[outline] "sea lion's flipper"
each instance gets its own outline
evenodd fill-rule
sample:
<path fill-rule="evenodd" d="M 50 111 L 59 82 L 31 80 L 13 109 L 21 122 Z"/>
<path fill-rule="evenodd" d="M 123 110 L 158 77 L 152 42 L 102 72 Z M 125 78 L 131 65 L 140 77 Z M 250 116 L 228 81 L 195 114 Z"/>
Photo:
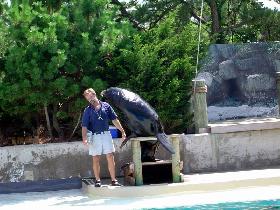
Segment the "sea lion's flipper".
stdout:
<path fill-rule="evenodd" d="M 121 149 L 125 144 L 126 144 L 129 139 L 136 137 L 136 134 L 132 133 L 134 134 L 132 134 L 124 139 L 120 146 Z"/>
<path fill-rule="evenodd" d="M 158 140 L 166 150 L 168 150 L 170 153 L 175 154 L 175 152 L 173 148 L 173 146 L 170 141 L 168 137 L 165 133 L 160 133 L 156 134 L 156 137 Z"/>

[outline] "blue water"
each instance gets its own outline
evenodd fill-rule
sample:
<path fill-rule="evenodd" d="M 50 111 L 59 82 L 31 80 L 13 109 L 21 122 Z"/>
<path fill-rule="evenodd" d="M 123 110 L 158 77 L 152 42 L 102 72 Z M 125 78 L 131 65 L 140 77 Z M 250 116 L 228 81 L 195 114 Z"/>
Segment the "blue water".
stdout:
<path fill-rule="evenodd" d="M 216 210 L 231 210 L 248 209 L 252 210 L 260 209 L 265 210 L 272 209 L 276 209 L 280 210 L 280 186 L 264 186 L 266 187 L 246 188 L 234 190 L 203 193 L 198 193 L 190 194 L 186 193 L 180 194 L 174 194 L 166 196 L 144 197 L 118 198 L 90 197 L 79 189 L 57 191 L 35 192 L 22 193 L 0 194 L 0 210 L 23 209 L 31 209 L 39 207 L 42 209 L 59 209 L 98 210 L 102 209 L 106 210 L 110 209 L 133 210 L 177 210 L 189 209 Z M 130 192 L 133 196 L 133 191 Z"/>
<path fill-rule="evenodd" d="M 259 201 L 241 202 L 232 202 L 222 203 L 212 204 L 202 205 L 186 206 L 171 208 L 149 208 L 144 210 L 160 210 L 158 209 L 165 210 L 197 210 L 195 209 L 202 210 L 218 210 L 216 209 L 223 210 L 241 210 L 239 209 L 246 210 L 260 210 L 258 209 L 265 210 L 274 210 L 278 209 L 280 210 L 280 200 L 263 200 Z"/>

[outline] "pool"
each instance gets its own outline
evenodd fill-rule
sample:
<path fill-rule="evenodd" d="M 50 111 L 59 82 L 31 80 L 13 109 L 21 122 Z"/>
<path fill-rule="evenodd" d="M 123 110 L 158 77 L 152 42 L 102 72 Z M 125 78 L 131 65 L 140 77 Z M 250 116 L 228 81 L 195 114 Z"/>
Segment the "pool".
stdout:
<path fill-rule="evenodd" d="M 241 202 L 235 202 L 225 203 L 211 204 L 201 205 L 187 206 L 171 208 L 148 208 L 148 210 L 191 210 L 195 209 L 204 210 L 215 210 L 220 209 L 218 210 L 228 209 L 232 210 L 249 209 L 260 209 L 264 210 L 273 209 L 280 209 L 280 201 L 279 199 L 277 200 L 263 200 L 259 201 Z"/>
<path fill-rule="evenodd" d="M 224 190 L 212 192 L 202 192 L 178 194 L 164 196 L 148 197 L 124 199 L 125 198 L 107 198 L 97 197 L 93 199 L 82 193 L 80 189 L 56 191 L 20 193 L 6 194 L 0 194 L 0 209 L 27 209 L 37 208 L 60 209 L 65 206 L 68 209 L 120 209 L 124 210 L 141 209 L 212 209 L 271 209 L 280 208 L 280 186 L 275 186 L 271 185 L 271 186 L 241 188 L 232 190 Z"/>

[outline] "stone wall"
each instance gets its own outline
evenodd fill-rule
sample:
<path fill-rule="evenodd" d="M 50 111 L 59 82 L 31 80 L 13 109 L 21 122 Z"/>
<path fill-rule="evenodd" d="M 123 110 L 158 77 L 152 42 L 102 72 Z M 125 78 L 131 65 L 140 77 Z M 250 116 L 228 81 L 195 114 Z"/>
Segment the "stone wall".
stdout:
<path fill-rule="evenodd" d="M 180 148 L 181 159 L 184 163 L 183 174 L 201 172 L 239 170 L 269 167 L 280 165 L 280 129 L 267 129 L 265 130 L 236 132 L 230 133 L 220 133 L 181 135 Z M 91 160 L 87 153 L 87 148 L 80 142 L 70 142 L 68 143 L 58 143 L 39 145 L 25 145 L 6 147 L 0 147 L 0 182 L 16 182 L 28 180 L 39 180 L 90 176 L 92 175 L 91 168 Z M 120 139 L 114 139 L 116 147 L 116 151 L 115 155 L 117 176 L 123 176 L 121 166 L 132 160 L 131 150 L 129 142 L 122 150 L 119 149 L 120 143 Z M 101 163 L 101 173 L 102 177 L 110 177 L 107 168 L 106 158 L 103 157 Z M 171 156 L 162 148 L 160 148 L 156 158 L 163 159 L 171 159 Z"/>
<path fill-rule="evenodd" d="M 36 180 L 54 179 L 74 177 L 79 177 L 92 176 L 92 162 L 91 158 L 88 154 L 88 148 L 80 142 L 70 142 L 66 143 L 39 144 L 29 145 L 24 145 L 0 147 L 0 182 L 17 182 L 29 180 Z M 120 139 L 114 139 L 116 150 L 115 154 L 116 168 L 116 172 L 117 176 L 122 176 L 121 166 L 128 162 L 132 161 L 130 141 L 120 150 Z M 106 157 L 102 155 L 101 162 L 101 177 L 109 177 L 109 172 L 108 174 Z M 170 159 L 170 155 L 166 157 L 165 152 L 160 152 L 164 149 L 160 148 L 158 156 L 160 159 L 166 158 Z M 163 153 L 163 155 L 159 154 Z"/>
<path fill-rule="evenodd" d="M 250 131 L 229 133 L 215 134 L 201 134 L 185 135 L 181 143 L 184 147 L 182 159 L 184 162 L 184 173 L 221 171 L 244 170 L 280 166 L 280 129 L 270 130 Z"/>

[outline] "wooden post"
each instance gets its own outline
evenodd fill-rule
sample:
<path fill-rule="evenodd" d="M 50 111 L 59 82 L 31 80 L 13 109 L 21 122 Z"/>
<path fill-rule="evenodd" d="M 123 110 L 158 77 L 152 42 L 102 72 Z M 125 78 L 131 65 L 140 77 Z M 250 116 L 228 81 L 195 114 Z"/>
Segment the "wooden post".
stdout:
<path fill-rule="evenodd" d="M 134 168 L 135 184 L 136 186 L 143 185 L 142 167 L 141 156 L 141 150 L 140 141 L 136 139 L 131 139 L 132 141 L 132 152 L 133 156 Z"/>
<path fill-rule="evenodd" d="M 278 105 L 279 113 L 278 114 L 278 118 L 280 115 L 280 72 L 276 72 L 276 83 L 277 91 Z"/>
<path fill-rule="evenodd" d="M 174 135 L 171 135 L 171 140 L 173 145 L 174 151 L 175 149 L 175 154 L 172 154 L 172 169 L 173 183 L 176 183 L 181 182 L 180 169 L 180 156 L 179 141 L 179 137 L 178 133 L 177 135 L 172 134 Z"/>
<path fill-rule="evenodd" d="M 131 141 L 133 157 L 134 169 L 135 186 L 143 185 L 142 163 L 141 160 L 141 149 L 140 142 L 143 141 L 156 140 L 156 138 L 146 137 L 140 137 L 136 138 L 132 138 Z M 175 152 L 176 153 L 172 155 L 172 161 L 171 159 L 172 165 L 172 171 L 173 183 L 176 183 L 181 182 L 180 169 L 180 150 L 179 145 L 180 135 L 178 134 L 173 134 L 172 136 L 171 134 L 171 139 Z"/>
<path fill-rule="evenodd" d="M 203 79 L 199 80 L 193 80 L 193 104 L 194 114 L 195 128 L 195 132 L 199 134 L 199 130 L 207 130 L 208 125 L 208 121 L 207 106 L 206 99 L 207 87 L 205 84 L 205 80 Z"/>

